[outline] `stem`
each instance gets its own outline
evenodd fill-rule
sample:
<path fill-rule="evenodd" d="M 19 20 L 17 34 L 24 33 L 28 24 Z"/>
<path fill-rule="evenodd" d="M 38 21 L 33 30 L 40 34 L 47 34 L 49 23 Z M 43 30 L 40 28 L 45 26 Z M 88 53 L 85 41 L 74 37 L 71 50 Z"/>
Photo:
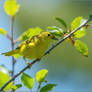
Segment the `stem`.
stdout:
<path fill-rule="evenodd" d="M 85 23 L 80 26 L 70 33 L 62 39 L 59 41 L 54 45 L 50 48 L 49 48 L 45 54 L 45 55 L 49 54 L 50 50 L 51 51 L 57 46 L 69 37 L 78 30 L 84 26 L 89 22 L 92 20 L 90 19 L 88 19 Z M 32 62 L 19 72 L 13 77 L 4 85 L 2 87 L 0 90 L 0 91 L 4 91 L 2 90 L 10 83 L 14 80 L 16 79 L 14 78 L 16 78 L 23 72 L 28 69 L 29 69 L 29 67 L 36 63 L 38 60 L 36 59 L 37 60 L 33 60 Z"/>
<path fill-rule="evenodd" d="M 37 89 L 37 92 L 39 92 L 39 90 L 41 86 L 40 82 Z"/>
<path fill-rule="evenodd" d="M 11 50 L 14 50 L 14 46 L 13 39 L 13 29 L 14 17 L 11 17 L 11 22 L 10 27 L 11 39 Z M 14 69 L 15 61 L 13 55 L 12 57 L 12 72 L 11 76 L 13 79 L 14 75 Z"/>

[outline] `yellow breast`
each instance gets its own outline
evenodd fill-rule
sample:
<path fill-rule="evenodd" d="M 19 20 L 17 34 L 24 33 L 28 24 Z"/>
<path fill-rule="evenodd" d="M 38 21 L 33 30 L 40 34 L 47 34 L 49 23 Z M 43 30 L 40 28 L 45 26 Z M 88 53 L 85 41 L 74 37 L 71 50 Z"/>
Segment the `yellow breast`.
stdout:
<path fill-rule="evenodd" d="M 43 39 L 35 39 L 34 41 L 29 43 L 30 44 L 25 45 L 24 44 L 20 50 L 20 54 L 24 57 L 30 59 L 38 59 L 39 58 L 40 59 L 44 54 L 47 49 L 50 42 L 51 42 L 50 38 L 49 40 Z"/>

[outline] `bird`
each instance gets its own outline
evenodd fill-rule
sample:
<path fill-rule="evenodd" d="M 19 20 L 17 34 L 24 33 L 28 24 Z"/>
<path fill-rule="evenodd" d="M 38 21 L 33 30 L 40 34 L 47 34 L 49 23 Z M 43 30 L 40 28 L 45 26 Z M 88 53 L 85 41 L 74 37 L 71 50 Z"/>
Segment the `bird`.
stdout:
<path fill-rule="evenodd" d="M 31 59 L 36 59 L 40 60 L 44 55 L 46 51 L 47 50 L 50 43 L 54 40 L 59 40 L 52 34 L 50 33 L 52 32 L 45 31 L 40 33 L 39 34 L 32 37 L 24 41 L 20 44 L 19 44 L 17 48 L 11 51 L 3 53 L 2 54 L 6 56 L 15 56 L 13 55 L 18 54 L 22 56 L 25 61 L 27 60 L 25 59 L 33 60 Z"/>

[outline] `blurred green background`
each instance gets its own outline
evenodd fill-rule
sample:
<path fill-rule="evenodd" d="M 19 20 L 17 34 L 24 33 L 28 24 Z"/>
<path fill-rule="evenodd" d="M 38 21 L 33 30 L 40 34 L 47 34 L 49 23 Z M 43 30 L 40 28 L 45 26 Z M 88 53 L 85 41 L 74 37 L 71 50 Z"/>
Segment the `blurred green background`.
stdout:
<path fill-rule="evenodd" d="M 35 64 L 32 68 L 31 70 L 28 70 L 25 72 L 33 77 L 35 77 L 35 73 L 39 70 L 45 68 L 46 70 L 47 68 L 49 72 L 47 78 L 47 79 L 49 82 L 50 83 L 54 83 L 58 84 L 53 91 L 54 92 L 56 92 L 61 91 L 59 92 L 70 91 L 92 91 L 92 48 L 92 43 L 91 38 L 92 40 L 92 28 L 89 28 L 87 31 L 87 35 L 80 40 L 86 43 L 89 49 L 89 56 L 87 57 L 82 56 L 82 55 L 75 50 L 75 49 L 70 43 L 64 42 L 57 47 L 48 55 L 43 58 L 40 63 Z M 79 16 L 83 16 L 84 18 L 88 18 L 88 16 L 91 12 L 92 14 L 92 0 L 18 0 L 18 2 L 20 5 L 20 9 L 16 16 L 14 26 L 14 37 L 15 39 L 20 35 L 26 30 L 31 27 L 40 27 L 44 29 L 44 30 L 49 26 L 58 26 L 62 28 L 63 28 L 62 25 L 61 25 L 52 18 L 55 16 L 57 16 L 63 19 L 67 22 L 68 28 L 69 28 L 71 23 L 73 19 Z M 0 3 L 0 27 L 4 28 L 5 29 L 9 32 L 10 22 L 10 18 L 6 14 L 3 7 L 4 3 L 5 0 L 1 0 Z M 0 35 L 0 53 L 3 52 L 8 51 L 12 48 L 10 48 L 10 43 L 7 39 Z M 11 70 L 11 57 L 0 56 L 0 64 L 4 64 L 5 66 Z M 17 61 L 15 68 L 16 73 L 18 72 L 26 66 L 26 65 L 22 58 Z M 22 91 L 29 91 L 28 89 L 23 86 L 23 88 L 18 90 Z M 16 80 L 16 83 L 21 83 L 20 78 L 19 76 Z M 36 84 L 34 89 L 34 91 L 37 86 L 39 84 Z"/>

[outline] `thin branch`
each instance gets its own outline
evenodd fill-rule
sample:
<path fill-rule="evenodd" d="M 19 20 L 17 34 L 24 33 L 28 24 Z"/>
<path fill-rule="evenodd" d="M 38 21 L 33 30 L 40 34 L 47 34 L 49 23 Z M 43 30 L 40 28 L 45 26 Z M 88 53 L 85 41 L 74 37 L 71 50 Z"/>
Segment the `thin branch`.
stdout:
<path fill-rule="evenodd" d="M 48 50 L 47 51 L 45 54 L 45 55 L 49 54 L 50 50 L 51 52 L 52 50 L 53 49 L 61 43 L 66 39 L 69 37 L 78 30 L 84 26 L 89 22 L 91 21 L 91 18 L 89 19 L 84 23 L 76 29 L 70 33 L 62 39 L 59 41 Z M 12 78 L 4 85 L 3 86 L 0 90 L 0 91 L 4 91 L 3 90 L 8 84 L 14 80 L 16 80 L 14 79 L 20 75 L 20 74 L 26 70 L 31 66 L 37 62 L 39 60 L 35 59 L 37 60 L 33 60 L 30 64 L 31 65 L 28 65 L 18 73 Z"/>
<path fill-rule="evenodd" d="M 11 50 L 14 50 L 14 46 L 13 39 L 13 29 L 14 17 L 11 17 L 11 22 L 10 27 L 11 39 Z M 11 75 L 13 78 L 14 74 L 14 67 L 15 61 L 13 55 L 12 57 L 12 75 Z"/>
<path fill-rule="evenodd" d="M 41 83 L 39 83 L 37 90 L 37 92 L 39 92 L 39 90 L 41 87 Z"/>

